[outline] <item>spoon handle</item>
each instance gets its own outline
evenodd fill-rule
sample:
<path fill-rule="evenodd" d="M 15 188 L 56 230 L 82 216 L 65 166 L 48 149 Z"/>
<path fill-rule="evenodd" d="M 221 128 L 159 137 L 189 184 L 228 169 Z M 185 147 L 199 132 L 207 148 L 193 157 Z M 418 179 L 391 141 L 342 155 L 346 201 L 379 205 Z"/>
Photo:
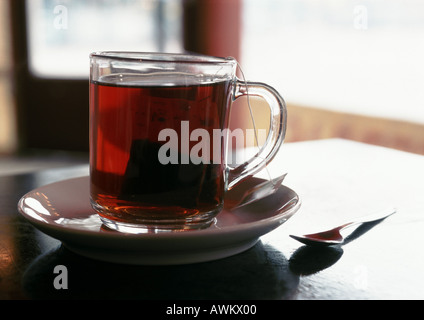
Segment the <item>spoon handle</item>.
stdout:
<path fill-rule="evenodd" d="M 350 222 L 340 226 L 339 229 L 340 230 L 360 224 L 362 224 L 379 221 L 384 219 L 397 212 L 395 208 L 385 208 L 387 209 L 376 211 L 378 212 L 361 217 L 356 220 Z"/>

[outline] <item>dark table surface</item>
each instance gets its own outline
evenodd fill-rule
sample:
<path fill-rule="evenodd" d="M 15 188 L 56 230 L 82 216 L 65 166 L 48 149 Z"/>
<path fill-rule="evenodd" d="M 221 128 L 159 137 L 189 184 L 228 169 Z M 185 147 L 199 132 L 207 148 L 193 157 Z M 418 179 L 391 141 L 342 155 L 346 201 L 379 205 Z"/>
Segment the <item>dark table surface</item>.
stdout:
<path fill-rule="evenodd" d="M 424 293 L 424 196 L 424 156 L 338 139 L 285 144 L 270 168 L 271 175 L 289 172 L 284 184 L 296 191 L 302 200 L 302 207 L 288 222 L 266 235 L 252 248 L 240 254 L 216 261 L 176 266 L 137 266 L 102 262 L 80 256 L 70 251 L 58 241 L 36 229 L 18 213 L 17 204 L 22 196 L 33 189 L 49 183 L 88 174 L 88 165 L 75 165 L 25 173 L 3 174 L 0 178 L 0 299 L 42 299 L 46 298 L 113 299 L 358 299 L 424 299 Z M 290 238 L 289 234 L 301 234 L 336 225 L 388 207 L 397 207 L 397 213 L 369 229 L 358 233 L 358 237 L 342 246 L 319 249 L 308 248 Z M 68 289 L 56 290 L 53 283 L 57 274 L 54 270 L 59 265 L 66 266 L 68 273 Z"/>

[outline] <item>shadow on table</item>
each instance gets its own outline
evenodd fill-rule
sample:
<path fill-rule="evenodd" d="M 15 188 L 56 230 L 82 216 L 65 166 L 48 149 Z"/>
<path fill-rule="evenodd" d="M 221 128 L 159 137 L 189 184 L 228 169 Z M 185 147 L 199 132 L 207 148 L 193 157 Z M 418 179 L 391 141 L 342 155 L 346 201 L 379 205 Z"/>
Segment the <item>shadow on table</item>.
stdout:
<path fill-rule="evenodd" d="M 299 276 L 290 271 L 289 263 L 282 253 L 271 246 L 258 242 L 254 247 L 240 254 L 227 258 L 209 262 L 174 266 L 145 266 L 123 265 L 98 261 L 83 257 L 74 253 L 62 246 L 40 257 L 31 264 L 24 275 L 23 283 L 24 289 L 32 299 L 65 299 L 69 298 L 86 299 L 186 299 L 290 299 L 296 290 L 299 282 Z M 55 289 L 53 283 L 57 275 L 53 271 L 57 265 L 66 266 L 68 274 L 68 289 Z"/>
<path fill-rule="evenodd" d="M 319 247 L 301 246 L 287 259 L 280 251 L 259 241 L 253 248 L 228 258 L 202 263 L 171 266 L 140 266 L 116 264 L 89 259 L 76 254 L 62 246 L 40 257 L 31 264 L 24 275 L 23 285 L 30 298 L 37 299 L 71 298 L 80 299 L 143 299 L 147 300 L 184 299 L 290 299 L 294 296 L 301 277 L 313 274 L 330 267 L 342 257 L 344 250 L 339 246 Z M 58 274 L 54 274 L 54 268 L 59 265 L 66 266 L 68 273 L 68 289 L 55 289 L 53 283 Z M 357 228 L 346 240 L 345 244 L 359 237 L 379 223 L 375 222 Z"/>
<path fill-rule="evenodd" d="M 339 246 L 320 247 L 302 246 L 295 251 L 290 258 L 289 263 L 289 267 L 290 271 L 297 275 L 302 276 L 307 276 L 316 273 L 325 269 L 333 265 L 340 259 L 343 254 L 343 249 Z"/>

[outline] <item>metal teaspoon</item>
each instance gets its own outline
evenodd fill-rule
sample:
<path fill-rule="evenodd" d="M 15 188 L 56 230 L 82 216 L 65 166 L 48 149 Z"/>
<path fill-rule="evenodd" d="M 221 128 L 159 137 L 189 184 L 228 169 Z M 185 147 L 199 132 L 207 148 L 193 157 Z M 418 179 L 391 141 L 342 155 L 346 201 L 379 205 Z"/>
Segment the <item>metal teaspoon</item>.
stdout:
<path fill-rule="evenodd" d="M 291 235 L 289 236 L 307 245 L 314 246 L 321 246 L 340 245 L 344 243 L 348 237 L 342 235 L 341 231 L 346 229 L 352 227 L 356 226 L 356 230 L 361 226 L 368 224 L 374 223 L 378 223 L 382 221 L 389 216 L 395 213 L 397 209 L 391 208 L 390 210 L 386 210 L 378 212 L 374 214 L 363 217 L 361 219 L 349 222 L 342 225 L 326 231 L 315 233 L 298 236 L 299 235 Z"/>

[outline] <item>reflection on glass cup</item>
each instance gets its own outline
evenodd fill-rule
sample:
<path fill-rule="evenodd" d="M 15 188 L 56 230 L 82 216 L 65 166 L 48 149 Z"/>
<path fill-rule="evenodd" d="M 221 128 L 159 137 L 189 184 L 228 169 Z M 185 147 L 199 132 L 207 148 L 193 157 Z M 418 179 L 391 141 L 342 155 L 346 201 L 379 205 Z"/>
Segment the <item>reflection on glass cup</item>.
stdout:
<path fill-rule="evenodd" d="M 236 59 L 193 55 L 126 52 L 97 52 L 90 55 L 91 68 L 90 75 L 90 165 L 91 203 L 106 226 L 115 230 L 134 233 L 194 229 L 204 228 L 210 225 L 218 213 L 222 210 L 225 192 L 241 181 L 262 169 L 274 156 L 284 139 L 286 126 L 286 108 L 282 97 L 273 89 L 265 84 L 240 81 L 235 75 L 237 64 Z M 235 136 L 229 129 L 229 113 L 232 101 L 246 93 L 263 97 L 268 102 L 271 112 L 270 130 L 265 144 L 256 156 L 236 167 L 231 167 L 226 164 L 228 144 Z"/>

